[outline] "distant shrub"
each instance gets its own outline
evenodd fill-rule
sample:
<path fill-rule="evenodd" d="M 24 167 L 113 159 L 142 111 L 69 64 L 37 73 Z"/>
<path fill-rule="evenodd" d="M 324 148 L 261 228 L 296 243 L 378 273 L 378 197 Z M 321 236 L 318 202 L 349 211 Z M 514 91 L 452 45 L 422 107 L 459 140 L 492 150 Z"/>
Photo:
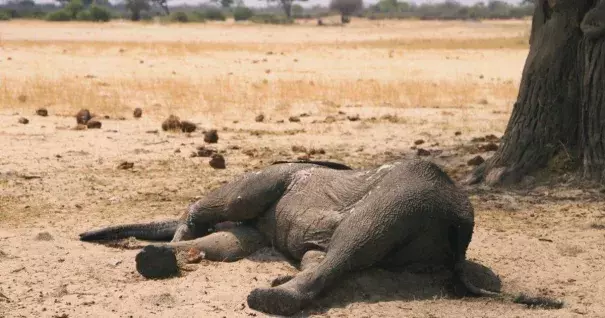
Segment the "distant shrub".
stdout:
<path fill-rule="evenodd" d="M 253 11 L 249 8 L 245 7 L 241 6 L 243 7 L 236 7 L 233 12 L 233 16 L 235 21 L 243 21 L 248 20 L 254 15 Z"/>
<path fill-rule="evenodd" d="M 107 9 L 103 7 L 95 5 L 91 5 L 89 9 L 92 21 L 101 22 L 106 22 L 110 20 L 111 18 L 111 12 Z"/>
<path fill-rule="evenodd" d="M 224 14 L 220 9 L 214 8 L 210 8 L 205 11 L 205 19 L 209 20 L 218 21 L 224 21 L 226 20 L 226 16 Z"/>
<path fill-rule="evenodd" d="M 70 14 L 70 15 L 72 19 L 76 18 L 78 13 L 84 10 L 84 6 L 81 0 L 71 0 L 65 7 L 63 10 Z"/>
<path fill-rule="evenodd" d="M 0 21 L 6 21 L 11 20 L 12 17 L 11 17 L 10 13 L 9 13 L 5 11 L 0 11 Z"/>
<path fill-rule="evenodd" d="M 68 12 L 64 10 L 59 10 L 57 11 L 51 12 L 47 14 L 46 19 L 46 20 L 51 21 L 69 21 L 72 19 L 72 15 Z"/>
<path fill-rule="evenodd" d="M 296 18 L 300 18 L 304 17 L 304 9 L 301 5 L 297 4 L 293 4 L 291 8 L 291 13 L 292 17 Z"/>
<path fill-rule="evenodd" d="M 257 23 L 270 24 L 291 24 L 293 21 L 285 16 L 273 14 L 265 13 L 261 13 L 263 14 L 257 14 L 250 18 L 250 21 Z"/>
<path fill-rule="evenodd" d="M 180 12 L 172 12 L 170 15 L 169 20 L 172 22 L 177 22 L 184 23 L 189 22 L 189 18 L 187 14 L 184 12 Z"/>
<path fill-rule="evenodd" d="M 92 17 L 91 13 L 87 10 L 85 11 L 81 11 L 76 14 L 76 20 L 81 21 L 92 21 Z"/>
<path fill-rule="evenodd" d="M 191 22 L 205 22 L 206 20 L 206 16 L 205 12 L 201 11 L 192 11 L 194 12 L 189 12 L 189 16 L 188 17 Z"/>

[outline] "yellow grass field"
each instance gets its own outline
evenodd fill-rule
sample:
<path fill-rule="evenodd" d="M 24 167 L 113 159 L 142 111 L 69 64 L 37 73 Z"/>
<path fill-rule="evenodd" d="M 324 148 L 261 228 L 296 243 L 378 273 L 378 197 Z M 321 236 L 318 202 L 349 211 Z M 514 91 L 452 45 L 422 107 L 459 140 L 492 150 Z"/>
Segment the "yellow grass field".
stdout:
<path fill-rule="evenodd" d="M 466 161 L 478 155 L 488 158 L 494 151 L 485 151 L 472 138 L 490 135 L 502 136 L 514 102 L 528 48 L 530 20 L 473 22 L 373 21 L 357 19 L 345 27 L 317 27 L 313 21 L 301 21 L 289 27 L 228 22 L 197 24 L 136 23 L 116 21 L 104 24 L 21 21 L 0 22 L 0 317 L 234 317 L 265 316 L 246 307 L 246 295 L 253 288 L 266 285 L 276 276 L 295 272 L 294 267 L 270 248 L 235 263 L 203 262 L 183 277 L 159 281 L 144 280 L 133 266 L 137 249 L 121 249 L 79 242 L 77 234 L 89 229 L 119 223 L 172 218 L 181 214 L 192 201 L 244 171 L 261 168 L 276 160 L 296 159 L 302 156 L 342 162 L 358 168 L 378 165 L 390 159 L 417 157 L 417 147 L 430 151 L 427 158 L 442 166 L 457 181 L 472 170 Z M 468 189 L 476 211 L 477 225 L 468 258 L 493 270 L 501 279 L 503 291 L 558 297 L 566 302 L 561 310 L 532 309 L 496 299 L 455 299 L 447 296 L 431 276 L 377 272 L 357 275 L 338 284 L 303 312 L 302 316 L 345 317 L 605 317 L 605 250 L 602 194 L 590 190 L 544 185 L 523 190 Z M 219 142 L 210 146 L 226 156 L 227 170 L 216 170 L 208 166 L 208 158 L 190 157 L 197 146 L 204 145 L 203 129 L 218 129 Z M 199 125 L 194 133 L 163 132 L 160 123 L 171 113 Z M 75 112 L 86 107 L 102 121 L 102 129 L 75 130 Z M 122 161 L 134 162 L 132 170 L 117 169 Z M 141 119 L 132 118 L 134 108 L 143 108 Z M 49 111 L 47 118 L 35 114 L 41 106 Z M 255 115 L 265 114 L 264 122 L 255 122 Z M 300 122 L 289 122 L 290 116 L 299 116 Z M 25 125 L 17 121 L 23 116 L 30 121 Z"/>

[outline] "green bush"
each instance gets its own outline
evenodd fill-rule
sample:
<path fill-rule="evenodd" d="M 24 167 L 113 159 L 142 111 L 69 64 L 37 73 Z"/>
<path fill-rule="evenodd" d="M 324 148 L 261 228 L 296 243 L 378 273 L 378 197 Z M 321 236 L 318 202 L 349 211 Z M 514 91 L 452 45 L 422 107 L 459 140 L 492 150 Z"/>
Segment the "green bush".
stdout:
<path fill-rule="evenodd" d="M 91 5 L 89 9 L 92 21 L 101 22 L 106 22 L 110 20 L 111 18 L 111 12 L 107 9 L 106 8 L 95 5 Z"/>
<path fill-rule="evenodd" d="M 188 16 L 190 22 L 205 22 L 206 20 L 206 16 L 205 12 L 201 11 L 192 11 L 194 12 L 190 12 Z"/>
<path fill-rule="evenodd" d="M 0 11 L 0 21 L 6 21 L 11 20 L 12 17 L 11 17 L 10 13 L 9 13 L 5 11 Z"/>
<path fill-rule="evenodd" d="M 226 19 L 226 17 L 220 9 L 212 8 L 210 8 L 205 11 L 205 17 L 207 20 L 220 21 L 225 21 Z"/>
<path fill-rule="evenodd" d="M 64 10 L 69 14 L 70 14 L 72 19 L 76 18 L 78 13 L 84 10 L 84 6 L 81 0 L 72 0 L 65 6 Z"/>
<path fill-rule="evenodd" d="M 263 13 L 261 14 L 257 14 L 250 18 L 250 21 L 257 23 L 270 24 L 291 24 L 293 21 L 289 19 L 285 16 L 267 13 Z"/>
<path fill-rule="evenodd" d="M 253 11 L 249 8 L 245 7 L 241 6 L 243 7 L 236 7 L 233 12 L 233 16 L 235 21 L 242 21 L 249 20 L 253 15 Z"/>
<path fill-rule="evenodd" d="M 91 13 L 87 10 L 85 11 L 81 11 L 76 14 L 76 20 L 81 21 L 92 21 L 92 17 Z"/>
<path fill-rule="evenodd" d="M 72 19 L 72 15 L 68 12 L 64 10 L 59 10 L 57 11 L 51 12 L 47 14 L 46 19 L 46 20 L 51 21 L 69 21 Z"/>
<path fill-rule="evenodd" d="M 189 22 L 189 18 L 187 14 L 184 12 L 172 12 L 170 15 L 169 20 L 172 22 L 177 22 L 184 23 Z"/>

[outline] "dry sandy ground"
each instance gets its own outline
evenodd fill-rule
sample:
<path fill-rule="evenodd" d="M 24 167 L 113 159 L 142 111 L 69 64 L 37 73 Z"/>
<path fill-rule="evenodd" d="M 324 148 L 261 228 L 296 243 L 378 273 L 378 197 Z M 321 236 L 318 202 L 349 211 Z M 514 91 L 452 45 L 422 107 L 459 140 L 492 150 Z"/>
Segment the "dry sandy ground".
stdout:
<path fill-rule="evenodd" d="M 275 160 L 294 159 L 304 154 L 292 149 L 293 145 L 326 150 L 312 158 L 336 160 L 357 167 L 375 166 L 393 158 L 415 157 L 414 142 L 421 138 L 432 159 L 459 181 L 471 168 L 465 163 L 478 153 L 487 158 L 493 153 L 477 149 L 484 142 L 471 142 L 472 137 L 503 134 L 527 50 L 510 39 L 527 35 L 527 21 L 501 23 L 375 22 L 359 21 L 346 28 L 319 28 L 309 25 L 283 27 L 219 24 L 177 26 L 113 23 L 105 25 L 26 22 L 0 23 L 0 302 L 0 317 L 230 317 L 265 316 L 246 307 L 246 294 L 255 287 L 268 285 L 274 277 L 296 271 L 293 266 L 269 248 L 236 263 L 201 263 L 179 278 L 151 282 L 140 277 L 133 266 L 137 249 L 120 249 L 78 242 L 77 233 L 109 224 L 177 217 L 191 202 L 240 173 L 265 166 Z M 469 250 L 469 259 L 496 272 L 506 293 L 522 292 L 564 299 L 564 309 L 549 311 L 488 299 L 453 299 L 444 292 L 443 276 L 369 271 L 344 280 L 300 315 L 359 317 L 605 317 L 605 210 L 602 190 L 567 186 L 537 185 L 515 191 L 481 188 L 468 189 L 476 210 L 477 228 Z M 197 146 L 204 145 L 202 129 L 218 128 L 220 141 L 210 146 L 225 154 L 226 170 L 211 169 L 207 158 L 189 157 Z M 154 132 L 169 112 L 197 123 L 201 129 L 191 134 Z M 88 106 L 95 114 L 109 116 L 98 130 L 75 130 L 74 112 Z M 144 109 L 143 119 L 133 119 L 131 112 L 137 105 Z M 47 106 L 49 117 L 34 116 L 35 108 Z M 124 159 L 134 163 L 133 170 L 116 169 Z M 253 86 L 265 81 L 268 88 L 257 94 Z M 289 116 L 306 113 L 297 124 L 288 121 Z M 253 120 L 260 111 L 267 116 L 262 124 Z M 23 115 L 31 121 L 26 126 L 17 122 Z M 402 98 L 416 92 L 413 101 Z M 357 114 L 361 120 L 348 120 Z"/>

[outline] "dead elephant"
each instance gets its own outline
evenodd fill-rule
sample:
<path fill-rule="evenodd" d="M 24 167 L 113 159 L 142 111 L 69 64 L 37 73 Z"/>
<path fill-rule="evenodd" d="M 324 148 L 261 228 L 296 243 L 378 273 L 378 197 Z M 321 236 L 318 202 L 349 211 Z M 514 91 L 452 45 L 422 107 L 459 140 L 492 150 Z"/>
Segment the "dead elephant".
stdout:
<path fill-rule="evenodd" d="M 181 219 L 162 222 L 116 226 L 80 234 L 82 241 L 98 241 L 132 237 L 147 240 L 173 240 L 169 243 L 146 246 L 136 257 L 138 272 L 147 278 L 159 278 L 178 272 L 176 261 L 172 261 L 176 252 L 193 248 L 204 252 L 207 259 L 233 261 L 245 257 L 263 246 L 271 245 L 290 258 L 300 261 L 301 272 L 294 276 L 277 278 L 271 287 L 254 289 L 247 297 L 249 308 L 272 314 L 285 315 L 293 314 L 304 308 L 324 290 L 348 273 L 374 266 L 394 268 L 444 268 L 452 270 L 454 287 L 474 295 L 494 295 L 494 293 L 473 286 L 466 278 L 463 266 L 474 229 L 474 211 L 467 197 L 438 166 L 427 161 L 420 160 L 402 161 L 389 162 L 374 169 L 354 170 L 342 165 L 325 162 L 293 163 L 283 162 L 269 166 L 259 171 L 247 173 L 233 181 L 218 188 L 190 206 Z M 225 221 L 238 222 L 238 226 L 229 230 L 213 231 L 214 226 Z"/>

